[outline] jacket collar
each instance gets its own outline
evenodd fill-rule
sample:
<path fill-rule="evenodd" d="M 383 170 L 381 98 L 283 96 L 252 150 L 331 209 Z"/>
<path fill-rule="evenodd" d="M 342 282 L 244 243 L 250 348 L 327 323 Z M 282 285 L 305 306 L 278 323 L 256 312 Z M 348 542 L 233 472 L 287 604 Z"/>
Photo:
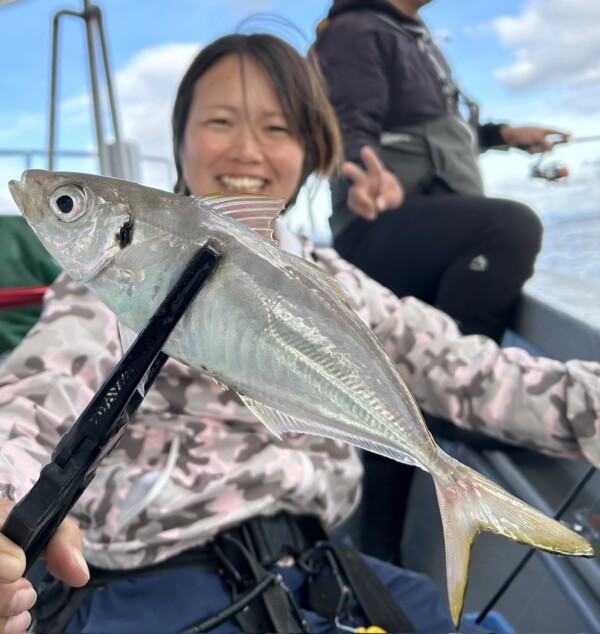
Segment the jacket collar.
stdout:
<path fill-rule="evenodd" d="M 406 15 L 397 9 L 385 0 L 334 0 L 327 17 L 329 19 L 341 14 L 353 11 L 362 10 L 370 10 L 385 14 L 401 22 L 405 22 L 409 24 L 422 24 L 421 20 L 416 20 Z"/>

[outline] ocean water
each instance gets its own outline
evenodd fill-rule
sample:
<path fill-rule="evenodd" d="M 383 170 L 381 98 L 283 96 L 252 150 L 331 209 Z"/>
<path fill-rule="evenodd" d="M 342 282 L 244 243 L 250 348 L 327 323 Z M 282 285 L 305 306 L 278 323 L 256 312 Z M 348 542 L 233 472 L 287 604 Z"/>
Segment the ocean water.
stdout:
<path fill-rule="evenodd" d="M 542 249 L 537 260 L 537 266 L 545 269 L 554 270 L 567 275 L 592 281 L 600 285 L 600 211 L 599 213 L 563 216 L 553 216 L 542 219 L 544 226 L 544 235 Z"/>

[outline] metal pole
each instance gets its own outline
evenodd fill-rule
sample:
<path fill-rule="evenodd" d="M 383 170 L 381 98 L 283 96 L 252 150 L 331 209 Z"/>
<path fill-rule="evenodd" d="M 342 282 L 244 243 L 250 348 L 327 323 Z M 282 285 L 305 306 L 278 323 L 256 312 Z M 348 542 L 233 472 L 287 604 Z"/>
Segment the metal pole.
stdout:
<path fill-rule="evenodd" d="M 56 112 L 57 85 L 58 51 L 58 42 L 59 24 L 60 14 L 55 14 L 53 21 L 52 50 L 51 75 L 50 102 L 49 123 L 48 152 L 48 170 L 54 171 L 55 144 Z"/>
<path fill-rule="evenodd" d="M 101 174 L 108 174 L 109 170 L 102 121 L 102 113 L 94 42 L 93 23 L 99 12 L 98 7 L 88 5 L 90 0 L 84 0 L 84 12 L 78 12 L 70 10 L 62 10 L 56 13 L 53 23 L 51 81 L 50 102 L 48 152 L 48 169 L 52 171 L 55 167 L 57 116 L 58 77 L 58 59 L 60 39 L 60 21 L 65 15 L 83 19 L 85 23 L 89 62 L 92 97 L 96 135 L 98 150 L 99 165 Z M 116 109 L 113 104 L 111 108 L 115 119 Z M 105 65 L 108 56 L 105 56 Z"/>
<path fill-rule="evenodd" d="M 93 107 L 100 168 L 100 173 L 104 175 L 109 173 L 106 147 L 103 130 L 101 106 L 97 73 L 97 66 L 93 25 L 96 20 L 98 9 L 90 4 L 90 0 L 84 0 L 84 18 L 86 30 L 89 65 Z"/>
<path fill-rule="evenodd" d="M 130 174 L 126 173 L 126 163 L 124 151 L 124 147 L 121 136 L 119 120 L 112 80 L 112 76 L 103 22 L 102 14 L 99 8 L 95 6 L 102 54 L 105 74 L 105 78 L 112 121 L 112 124 L 119 165 L 117 167 L 116 174 L 111 174 L 116 176 L 129 178 Z"/>
<path fill-rule="evenodd" d="M 58 60 L 59 38 L 59 24 L 62 17 L 68 15 L 80 18 L 85 18 L 82 13 L 69 10 L 61 10 L 55 14 L 53 22 L 52 51 L 51 83 L 50 102 L 49 127 L 48 160 L 48 169 L 52 171 L 54 168 L 55 149 L 57 116 L 56 111 L 58 75 Z"/>

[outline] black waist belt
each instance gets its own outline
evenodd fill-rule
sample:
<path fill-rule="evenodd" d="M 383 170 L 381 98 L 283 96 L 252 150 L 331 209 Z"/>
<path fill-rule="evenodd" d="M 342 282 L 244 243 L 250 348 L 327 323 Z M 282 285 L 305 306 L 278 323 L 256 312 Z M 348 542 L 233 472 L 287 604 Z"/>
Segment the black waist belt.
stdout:
<path fill-rule="evenodd" d="M 296 558 L 319 541 L 328 539 L 318 519 L 311 515 L 296 515 L 285 512 L 281 512 L 273 516 L 260 516 L 247 520 L 240 525 L 231 529 L 222 531 L 216 539 L 217 543 L 223 545 L 225 537 L 232 538 L 243 544 L 262 566 L 270 566 L 282 558 L 290 556 Z"/>
<path fill-rule="evenodd" d="M 289 556 L 307 572 L 307 599 L 311 610 L 333 620 L 342 608 L 346 609 L 355 596 L 370 622 L 390 632 L 415 632 L 414 627 L 387 588 L 356 550 L 327 534 L 317 517 L 281 512 L 274 516 L 252 518 L 235 527 L 220 532 L 214 541 L 200 547 L 190 549 L 165 561 L 132 570 L 109 570 L 90 566 L 91 580 L 85 588 L 72 588 L 48 575 L 38 588 L 38 601 L 32 610 L 35 622 L 35 631 L 62 632 L 93 589 L 111 582 L 188 568 L 212 571 L 221 575 L 232 592 L 233 604 L 220 614 L 187 630 L 191 632 L 209 631 L 233 615 L 245 632 L 288 632 L 310 631 L 293 594 L 278 577 L 266 569 L 270 566 Z"/>

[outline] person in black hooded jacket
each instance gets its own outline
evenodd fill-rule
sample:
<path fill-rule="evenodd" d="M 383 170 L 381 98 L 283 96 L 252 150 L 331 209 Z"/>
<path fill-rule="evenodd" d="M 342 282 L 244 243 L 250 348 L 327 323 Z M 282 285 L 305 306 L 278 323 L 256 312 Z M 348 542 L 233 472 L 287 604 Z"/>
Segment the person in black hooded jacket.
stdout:
<path fill-rule="evenodd" d="M 516 146 L 532 153 L 552 149 L 548 135 L 566 136 L 562 131 L 532 126 L 515 127 L 504 124 L 477 125 L 475 104 L 467 100 L 473 116 L 468 124 L 460 113 L 461 94 L 449 66 L 417 11 L 431 0 L 334 0 L 327 18 L 320 24 L 314 49 L 327 83 L 330 98 L 341 123 L 347 163 L 343 167 L 343 177 L 331 183 L 333 212 L 330 220 L 335 248 L 341 255 L 400 296 L 413 295 L 445 311 L 456 320 L 463 334 L 484 334 L 500 342 L 523 284 L 532 275 L 534 263 L 541 244 L 542 226 L 536 214 L 522 203 L 485 197 L 477 159 L 478 150 L 494 146 Z"/>
<path fill-rule="evenodd" d="M 532 153 L 551 150 L 549 135 L 567 136 L 563 131 L 533 126 L 514 127 L 506 124 L 479 125 L 476 105 L 462 96 L 449 66 L 417 11 L 431 0 L 334 0 L 327 18 L 320 25 L 310 57 L 318 61 L 328 86 L 329 96 L 341 124 L 346 158 L 340 178 L 332 180 L 332 213 L 330 221 L 335 249 L 346 259 L 401 297 L 413 295 L 439 308 L 455 319 L 463 334 L 484 334 L 500 343 L 523 284 L 531 275 L 541 245 L 542 227 L 537 215 L 527 206 L 511 200 L 486 198 L 477 161 L 477 151 L 494 146 L 518 147 Z M 367 452 L 363 457 L 365 470 L 363 498 L 351 531 L 362 551 L 399 563 L 401 558 L 398 546 L 414 469 Z M 447 436 L 448 425 L 430 416 L 425 416 L 431 430 Z M 491 447 L 479 434 L 458 437 L 478 447 Z M 469 122 L 461 116 L 461 98 L 472 111 Z M 387 522 L 372 522 L 373 517 L 387 516 Z"/>

